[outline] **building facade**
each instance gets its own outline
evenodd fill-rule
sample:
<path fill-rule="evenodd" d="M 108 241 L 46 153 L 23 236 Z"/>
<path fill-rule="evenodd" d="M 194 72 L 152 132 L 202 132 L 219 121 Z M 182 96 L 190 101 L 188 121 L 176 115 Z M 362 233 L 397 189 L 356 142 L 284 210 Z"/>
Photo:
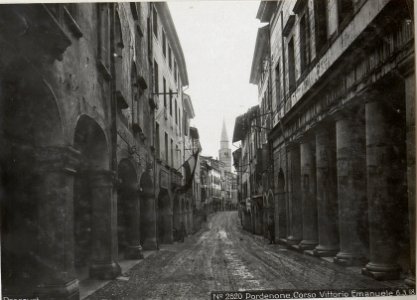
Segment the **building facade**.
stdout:
<path fill-rule="evenodd" d="M 113 3 L 2 5 L 0 9 L 2 24 L 0 34 L 2 41 L 0 82 L 1 86 L 0 106 L 1 122 L 0 139 L 4 147 L 1 152 L 2 194 L 1 208 L 2 218 L 2 291 L 4 296 L 15 296 L 31 298 L 79 299 L 79 282 L 87 278 L 112 279 L 121 273 L 119 262 L 124 259 L 142 259 L 142 249 L 157 249 L 160 242 L 172 242 L 173 200 L 185 193 L 183 132 L 182 128 L 183 106 L 182 88 L 188 84 L 185 62 L 174 26 L 166 3 L 133 3 Z M 163 48 L 165 34 L 166 54 Z"/>
<path fill-rule="evenodd" d="M 414 110 L 415 96 L 413 14 L 412 1 L 330 1 L 301 0 L 295 1 L 261 2 L 257 16 L 262 22 L 268 23 L 268 38 L 261 44 L 257 41 L 254 60 L 259 67 L 252 66 L 251 82 L 258 84 L 260 99 L 263 93 L 262 78 L 268 76 L 271 96 L 271 123 L 267 136 L 271 156 L 269 162 L 273 169 L 273 192 L 275 232 L 276 239 L 293 248 L 318 256 L 333 257 L 336 264 L 363 266 L 362 273 L 380 280 L 398 279 L 403 274 L 408 274 L 408 284 L 415 285 L 415 141 Z M 270 59 L 257 59 L 264 47 L 269 47 Z"/>

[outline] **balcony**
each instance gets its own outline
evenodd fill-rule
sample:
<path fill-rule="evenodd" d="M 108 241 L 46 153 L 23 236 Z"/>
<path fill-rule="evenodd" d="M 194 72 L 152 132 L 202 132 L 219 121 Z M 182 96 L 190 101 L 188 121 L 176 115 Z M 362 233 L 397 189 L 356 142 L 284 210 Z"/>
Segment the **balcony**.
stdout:
<path fill-rule="evenodd" d="M 2 7 L 1 18 L 3 22 L 11 25 L 2 28 L 2 35 L 22 52 L 23 56 L 36 60 L 40 60 L 42 58 L 46 58 L 50 60 L 62 60 L 63 54 L 71 44 L 71 40 L 63 28 L 60 21 L 58 12 L 62 12 L 64 6 L 60 5 L 55 5 L 51 6 L 43 4 L 35 4 L 31 5 L 6 5 Z"/>

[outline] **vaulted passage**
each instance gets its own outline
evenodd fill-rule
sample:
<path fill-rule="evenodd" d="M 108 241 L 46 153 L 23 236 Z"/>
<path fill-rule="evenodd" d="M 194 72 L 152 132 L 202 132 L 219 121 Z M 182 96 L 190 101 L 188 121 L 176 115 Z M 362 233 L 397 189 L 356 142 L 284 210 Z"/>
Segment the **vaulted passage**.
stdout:
<path fill-rule="evenodd" d="M 79 276 L 85 276 L 85 272 L 89 271 L 89 276 L 99 278 L 113 278 L 120 273 L 120 266 L 116 263 L 117 253 L 114 246 L 117 234 L 113 224 L 116 217 L 113 194 L 113 189 L 115 174 L 109 170 L 109 153 L 105 134 L 96 121 L 84 114 L 79 120 L 75 129 L 74 146 L 81 154 L 81 162 L 74 185 L 74 235 L 75 263 Z"/>
<path fill-rule="evenodd" d="M 78 284 L 75 278 L 72 260 L 72 252 L 67 250 L 72 246 L 72 212 L 71 208 L 74 167 L 77 162 L 78 154 L 73 148 L 64 146 L 63 128 L 55 98 L 49 89 L 30 68 L 23 65 L 15 65 L 8 73 L 8 80 L 1 82 L 1 124 L 5 140 L 2 159 L 2 184 L 4 188 L 4 199 L 1 203 L 2 269 L 2 277 L 3 293 L 31 297 L 38 295 L 50 294 L 57 298 L 75 297 L 78 293 Z"/>

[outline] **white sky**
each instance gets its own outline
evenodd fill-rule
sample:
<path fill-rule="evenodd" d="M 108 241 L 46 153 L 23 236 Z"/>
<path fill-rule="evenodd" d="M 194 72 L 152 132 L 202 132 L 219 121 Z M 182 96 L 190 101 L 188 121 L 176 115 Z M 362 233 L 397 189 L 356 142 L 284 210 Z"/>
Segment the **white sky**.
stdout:
<path fill-rule="evenodd" d="M 169 1 L 168 4 L 182 46 L 186 62 L 189 80 L 189 87 L 185 92 L 191 96 L 196 116 L 192 121 L 192 125 L 198 128 L 204 155 L 218 156 L 222 124 L 224 117 L 231 144 L 235 118 L 257 103 L 257 87 L 249 83 L 250 72 L 257 31 L 261 23 L 255 18 L 259 5 L 259 1 L 212 1 Z M 236 150 L 235 146 L 230 145 L 232 151 Z"/>

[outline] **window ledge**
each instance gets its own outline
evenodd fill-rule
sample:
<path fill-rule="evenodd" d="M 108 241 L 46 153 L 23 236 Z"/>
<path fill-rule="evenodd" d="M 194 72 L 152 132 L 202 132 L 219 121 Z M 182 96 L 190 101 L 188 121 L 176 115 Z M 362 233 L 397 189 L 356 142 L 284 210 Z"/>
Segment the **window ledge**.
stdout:
<path fill-rule="evenodd" d="M 116 91 L 116 96 L 118 107 L 121 109 L 127 109 L 129 106 L 125 98 L 121 92 L 122 91 Z"/>
<path fill-rule="evenodd" d="M 105 79 L 109 81 L 112 77 L 110 71 L 105 65 L 102 59 L 99 59 L 98 63 L 98 67 L 100 71 L 103 75 Z"/>
<path fill-rule="evenodd" d="M 82 37 L 83 35 L 82 31 L 80 27 L 66 7 L 64 7 L 64 11 L 65 19 L 69 28 L 72 32 L 74 36 L 78 39 Z"/>
<path fill-rule="evenodd" d="M 137 29 L 140 37 L 142 38 L 144 36 L 143 31 L 141 27 L 140 22 L 139 20 L 136 20 L 135 23 Z"/>

